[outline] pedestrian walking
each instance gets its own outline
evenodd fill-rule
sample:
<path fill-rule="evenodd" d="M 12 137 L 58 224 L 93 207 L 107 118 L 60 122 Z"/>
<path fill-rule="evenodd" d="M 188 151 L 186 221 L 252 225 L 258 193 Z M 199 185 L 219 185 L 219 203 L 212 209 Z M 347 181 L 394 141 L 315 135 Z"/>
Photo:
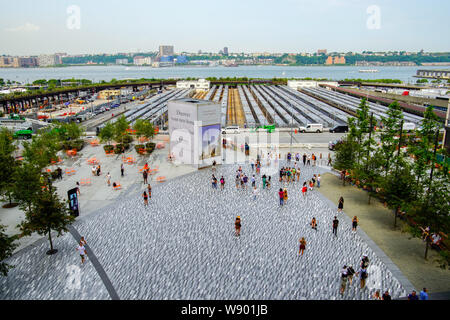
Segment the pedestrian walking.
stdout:
<path fill-rule="evenodd" d="M 148 179 L 148 174 L 146 170 L 143 171 L 143 176 L 144 184 L 148 184 L 147 177 Z"/>
<path fill-rule="evenodd" d="M 302 193 L 303 197 L 305 197 L 307 192 L 307 188 L 306 183 L 305 181 L 302 188 Z"/>
<path fill-rule="evenodd" d="M 148 186 L 148 193 L 149 199 L 151 199 L 152 191 L 151 185 L 149 183 Z"/>
<path fill-rule="evenodd" d="M 329 152 L 328 155 L 328 161 L 327 166 L 331 166 L 332 164 L 331 154 Z"/>
<path fill-rule="evenodd" d="M 388 291 L 384 291 L 386 292 L 382 295 L 382 300 L 387 301 L 391 301 L 392 299 Z"/>
<path fill-rule="evenodd" d="M 147 191 L 144 191 L 142 196 L 143 196 L 144 201 L 144 205 L 147 206 L 148 204 L 148 196 L 146 192 Z"/>
<path fill-rule="evenodd" d="M 308 153 L 307 158 L 307 165 L 311 165 L 311 157 Z"/>
<path fill-rule="evenodd" d="M 380 291 L 378 290 L 373 294 L 372 299 L 377 300 L 382 300 L 380 293 Z"/>
<path fill-rule="evenodd" d="M 62 180 L 63 179 L 62 174 L 62 170 L 59 166 L 57 169 L 57 176 L 59 180 Z"/>
<path fill-rule="evenodd" d="M 367 269 L 369 265 L 369 261 L 370 262 L 367 255 L 365 254 L 364 254 L 361 260 L 360 267 L 364 269 Z"/>
<path fill-rule="evenodd" d="M 237 189 L 239 189 L 240 180 L 240 176 L 238 173 L 235 178 L 235 184 Z"/>
<path fill-rule="evenodd" d="M 305 167 L 306 163 L 307 157 L 306 153 L 304 153 L 303 158 L 303 164 Z"/>
<path fill-rule="evenodd" d="M 284 192 L 280 187 L 278 194 L 279 194 L 280 206 L 283 206 L 284 200 Z"/>
<path fill-rule="evenodd" d="M 251 162 L 252 173 L 253 171 L 254 173 L 255 164 L 253 159 Z"/>
<path fill-rule="evenodd" d="M 102 166 L 98 165 L 97 170 L 97 176 L 100 176 L 101 172 L 101 167 Z"/>
<path fill-rule="evenodd" d="M 352 231 L 355 232 L 356 232 L 358 223 L 359 220 L 358 220 L 357 216 L 354 216 L 352 220 Z"/>
<path fill-rule="evenodd" d="M 85 239 L 83 235 L 80 239 L 80 241 L 83 245 L 87 245 L 87 241 Z"/>
<path fill-rule="evenodd" d="M 214 174 L 212 176 L 212 187 L 213 189 L 217 189 L 217 180 Z"/>
<path fill-rule="evenodd" d="M 344 265 L 342 271 L 341 269 L 340 290 L 340 294 L 343 295 L 345 291 L 348 279 L 347 276 L 347 267 L 348 266 Z"/>
<path fill-rule="evenodd" d="M 122 162 L 121 167 L 121 175 L 123 178 L 124 174 L 124 166 Z"/>
<path fill-rule="evenodd" d="M 243 179 L 242 178 L 244 185 L 244 189 L 247 189 L 248 178 L 247 175 L 244 174 Z"/>
<path fill-rule="evenodd" d="M 299 255 L 302 255 L 303 256 L 304 251 L 306 247 L 306 242 L 304 237 L 303 237 L 299 240 L 300 244 L 299 251 Z"/>
<path fill-rule="evenodd" d="M 347 269 L 347 273 L 348 281 L 351 286 L 353 278 L 353 277 L 356 272 L 353 268 L 352 266 L 348 266 Z"/>
<path fill-rule="evenodd" d="M 312 228 L 313 229 L 317 231 L 317 222 L 315 217 L 313 217 L 311 222 L 310 224 Z"/>
<path fill-rule="evenodd" d="M 262 188 L 265 189 L 266 185 L 266 180 L 267 178 L 265 174 L 262 176 Z"/>
<path fill-rule="evenodd" d="M 253 175 L 251 179 L 252 187 L 255 187 L 256 183 L 255 175 Z"/>
<path fill-rule="evenodd" d="M 91 170 L 94 177 L 95 175 L 96 177 L 97 169 L 94 165 Z"/>
<path fill-rule="evenodd" d="M 427 290 L 428 289 L 424 288 L 423 289 L 419 294 L 420 300 L 428 300 L 428 297 Z"/>
<path fill-rule="evenodd" d="M 287 204 L 288 197 L 288 193 L 286 188 L 284 188 L 283 192 L 283 196 L 284 204 Z"/>
<path fill-rule="evenodd" d="M 212 172 L 216 172 L 216 161 L 214 160 L 212 164 Z"/>
<path fill-rule="evenodd" d="M 271 176 L 269 176 L 267 181 L 266 182 L 266 188 L 269 189 L 270 189 L 271 185 Z"/>
<path fill-rule="evenodd" d="M 106 176 L 106 178 L 108 186 L 110 186 L 110 184 L 111 176 L 109 172 L 108 172 Z"/>
<path fill-rule="evenodd" d="M 257 194 L 258 196 L 259 191 L 256 186 L 257 185 L 253 186 L 253 199 L 256 200 L 257 198 Z"/>
<path fill-rule="evenodd" d="M 338 212 L 342 212 L 344 204 L 344 200 L 342 196 L 341 196 L 339 200 L 338 207 Z"/>
<path fill-rule="evenodd" d="M 221 176 L 220 181 L 221 190 L 224 190 L 225 180 L 223 176 Z"/>
<path fill-rule="evenodd" d="M 320 188 L 321 177 L 320 174 L 318 174 L 317 179 L 317 187 Z"/>
<path fill-rule="evenodd" d="M 358 273 L 360 277 L 360 287 L 362 290 L 365 286 L 367 277 L 368 277 L 367 269 L 365 268 L 361 268 Z"/>
<path fill-rule="evenodd" d="M 333 230 L 333 234 L 337 237 L 337 232 L 339 221 L 335 215 L 332 225 Z"/>
<path fill-rule="evenodd" d="M 415 290 L 413 290 L 411 294 L 408 295 L 408 300 L 419 300 L 419 297 L 417 295 Z"/>
<path fill-rule="evenodd" d="M 241 226 L 241 221 L 240 216 L 237 216 L 235 223 L 235 234 L 236 236 L 240 236 Z"/>
<path fill-rule="evenodd" d="M 87 255 L 85 247 L 84 248 L 84 243 L 80 240 L 79 244 L 76 249 L 78 252 L 81 258 L 81 263 L 83 264 L 85 261 L 85 256 Z"/>

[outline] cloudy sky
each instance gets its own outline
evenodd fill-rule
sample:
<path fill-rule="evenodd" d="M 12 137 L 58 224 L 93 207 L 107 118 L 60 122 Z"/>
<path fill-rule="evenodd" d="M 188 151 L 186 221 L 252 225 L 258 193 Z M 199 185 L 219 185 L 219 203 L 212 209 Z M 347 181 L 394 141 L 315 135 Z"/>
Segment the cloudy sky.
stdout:
<path fill-rule="evenodd" d="M 332 51 L 361 51 L 365 50 L 380 51 L 397 50 L 416 51 L 423 49 L 427 51 L 450 51 L 450 0 L 286 0 L 229 0 L 225 1 L 207 0 L 156 0 L 16 0 L 2 2 L 0 14 L 0 54 L 25 55 L 60 52 L 76 53 L 103 53 L 146 51 L 155 51 L 160 44 L 173 44 L 176 52 L 186 51 L 195 52 L 199 50 L 217 52 L 225 46 L 232 52 L 314 52 L 321 47 Z"/>

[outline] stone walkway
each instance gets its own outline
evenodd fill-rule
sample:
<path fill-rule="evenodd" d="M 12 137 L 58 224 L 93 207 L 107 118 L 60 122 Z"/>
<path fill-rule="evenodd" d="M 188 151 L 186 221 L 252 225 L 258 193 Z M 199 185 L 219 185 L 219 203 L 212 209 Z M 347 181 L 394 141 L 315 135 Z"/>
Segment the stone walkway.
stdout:
<path fill-rule="evenodd" d="M 425 243 L 421 239 L 413 238 L 407 233 L 401 232 L 401 226 L 395 230 L 393 229 L 394 217 L 392 210 L 385 208 L 379 200 L 372 198 L 371 205 L 368 205 L 368 197 L 367 192 L 357 188 L 346 185 L 344 188 L 341 180 L 333 174 L 329 173 L 323 176 L 320 191 L 324 196 L 331 200 L 337 205 L 340 196 L 344 196 L 344 212 L 351 218 L 356 215 L 360 221 L 359 225 L 367 234 L 399 268 L 419 292 L 424 287 L 428 288 L 429 293 L 450 291 L 450 270 L 444 270 L 440 268 L 435 261 L 438 257 L 438 253 L 434 250 L 428 250 L 428 261 L 424 260 Z M 401 220 L 397 220 L 400 226 L 402 224 Z"/>
<path fill-rule="evenodd" d="M 287 186 L 290 199 L 285 207 L 279 208 L 277 191 L 280 186 L 274 173 L 272 190 L 262 190 L 257 200 L 253 201 L 250 189 L 241 190 L 234 187 L 234 174 L 237 166 L 218 166 L 217 177 L 224 175 L 226 182 L 226 190 L 213 190 L 210 183 L 211 169 L 206 169 L 154 186 L 149 206 L 144 207 L 141 195 L 144 185 L 137 183 L 133 192 L 121 194 L 117 201 L 80 219 L 73 225 L 87 240 L 109 278 L 120 299 L 368 299 L 375 289 L 389 290 L 393 298 L 404 296 L 407 290 L 391 270 L 358 233 L 352 233 L 349 219 L 341 217 L 337 238 L 331 233 L 331 222 L 337 210 L 320 192 L 312 191 L 304 199 L 300 191 L 301 183 L 316 173 L 326 173 L 325 169 L 309 167 L 302 169 L 300 182 Z M 80 270 L 81 286 L 73 288 L 70 271 L 80 264 L 75 248 L 76 242 L 69 233 L 55 240 L 55 246 L 60 250 L 57 255 L 50 257 L 44 255 L 49 242 L 44 241 L 28 251 L 20 251 L 8 261 L 16 265 L 7 278 L 0 278 L 0 299 L 109 299 L 107 291 L 89 260 Z M 367 288 L 360 290 L 357 278 L 342 297 L 339 293 L 340 270 L 344 264 L 358 266 L 362 254 L 367 254 L 371 261 Z M 242 218 L 241 238 L 234 237 L 234 219 L 239 214 Z M 306 237 L 307 246 L 304 256 L 297 256 L 299 237 Z M 312 230 L 308 224 L 313 215 L 318 219 L 318 231 Z M 244 165 L 244 172 L 251 174 L 250 165 Z"/>

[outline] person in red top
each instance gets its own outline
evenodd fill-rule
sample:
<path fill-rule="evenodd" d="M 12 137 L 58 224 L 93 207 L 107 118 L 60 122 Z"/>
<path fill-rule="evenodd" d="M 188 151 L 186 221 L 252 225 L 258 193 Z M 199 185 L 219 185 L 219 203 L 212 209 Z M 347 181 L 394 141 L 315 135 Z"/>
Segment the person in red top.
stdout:
<path fill-rule="evenodd" d="M 278 193 L 279 195 L 280 202 L 280 206 L 283 206 L 284 202 L 284 191 L 280 188 Z"/>
<path fill-rule="evenodd" d="M 303 184 L 302 191 L 303 196 L 306 196 L 307 189 L 306 182 Z"/>

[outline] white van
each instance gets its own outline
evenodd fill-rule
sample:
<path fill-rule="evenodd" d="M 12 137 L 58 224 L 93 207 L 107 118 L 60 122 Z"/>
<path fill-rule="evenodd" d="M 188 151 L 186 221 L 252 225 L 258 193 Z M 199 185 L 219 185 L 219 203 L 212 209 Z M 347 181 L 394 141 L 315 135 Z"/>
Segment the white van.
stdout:
<path fill-rule="evenodd" d="M 307 132 L 315 132 L 319 133 L 323 132 L 323 124 L 307 124 L 307 126 L 305 127 L 301 127 L 300 126 L 299 131 L 304 133 Z"/>
<path fill-rule="evenodd" d="M 240 133 L 239 126 L 229 126 L 223 129 L 222 130 L 222 134 L 236 134 Z"/>
<path fill-rule="evenodd" d="M 403 131 L 411 131 L 416 129 L 416 125 L 413 123 L 403 123 Z"/>

